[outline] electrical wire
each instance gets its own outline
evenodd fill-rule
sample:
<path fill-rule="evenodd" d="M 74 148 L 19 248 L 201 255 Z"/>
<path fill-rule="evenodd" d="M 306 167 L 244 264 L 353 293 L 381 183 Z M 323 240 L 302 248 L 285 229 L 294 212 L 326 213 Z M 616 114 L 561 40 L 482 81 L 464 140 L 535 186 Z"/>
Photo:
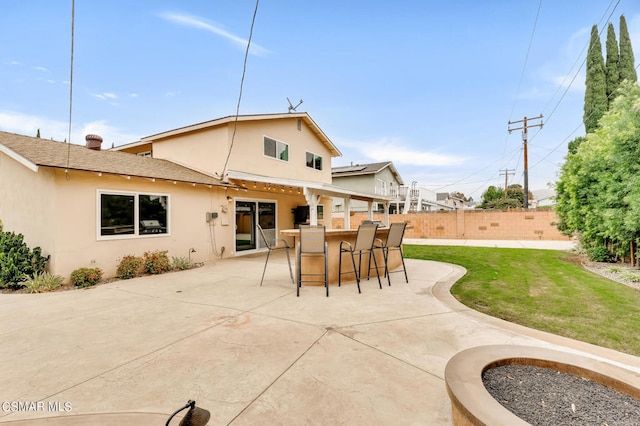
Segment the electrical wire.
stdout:
<path fill-rule="evenodd" d="M 231 155 L 234 143 L 239 115 L 239 111 L 243 92 L 243 88 L 246 72 L 248 59 L 251 43 L 257 13 L 259 4 L 259 0 L 256 0 L 256 2 L 251 24 L 247 45 L 244 58 L 243 68 L 237 105 L 232 136 L 228 152 L 222 172 L 220 176 L 223 181 L 227 181 L 226 175 L 228 163 Z"/>
<path fill-rule="evenodd" d="M 517 87 L 516 91 L 516 95 L 513 103 L 512 108 L 509 114 L 509 120 L 510 122 L 518 102 L 522 84 L 527 66 L 531 50 L 539 16 L 542 4 L 542 0 L 539 0 L 538 7 L 531 34 L 529 41 L 528 47 L 520 76 Z M 503 157 L 506 152 L 508 144 L 508 136 L 505 136 L 504 146 L 503 153 Z"/>
<path fill-rule="evenodd" d="M 567 77 L 571 74 L 571 70 L 573 69 L 589 46 L 591 43 L 587 42 L 580 53 L 572 65 L 569 72 L 565 76 L 565 77 L 552 97 L 542 110 L 548 121 L 562 101 L 574 82 L 586 62 L 586 54 L 580 67 L 573 76 L 570 83 L 566 86 Z M 598 25 L 601 25 L 609 9 L 614 1 L 616 1 L 615 5 L 606 20 L 609 21 L 612 15 L 618 7 L 620 0 L 612 0 L 598 23 Z M 566 87 L 560 99 L 556 104 L 551 113 L 547 114 L 545 112 L 562 87 Z M 604 31 L 604 25 L 599 34 L 600 37 Z"/>
<path fill-rule="evenodd" d="M 548 123 L 553 116 L 555 112 L 562 102 L 564 98 L 575 81 L 577 77 L 586 63 L 588 57 L 588 53 L 584 57 L 583 61 L 571 80 L 571 82 L 566 87 L 561 97 L 556 104 L 552 110 L 549 114 L 544 114 L 546 123 Z M 621 0 L 613 0 L 612 1 L 605 11 L 604 15 L 597 24 L 602 26 L 600 32 L 597 34 L 601 37 L 606 27 L 605 25 L 601 25 L 609 9 L 613 1 L 617 1 L 615 5 L 607 17 L 606 22 L 610 21 L 611 17 L 617 8 Z M 590 45 L 590 40 L 585 46 L 578 57 L 578 58 L 582 57 L 583 53 Z M 563 87 L 562 86 L 567 79 L 565 78 L 559 87 Z M 550 102 L 543 108 L 543 114 L 545 109 L 549 106 Z M 539 132 L 538 132 L 529 140 L 533 140 Z M 572 67 L 576 65 L 577 59 Z M 551 99 L 556 96 L 554 95 Z"/>
<path fill-rule="evenodd" d="M 545 124 L 548 124 L 550 119 L 552 118 L 568 92 L 574 83 L 577 77 L 586 63 L 588 54 L 586 54 L 580 66 L 573 76 L 570 83 L 566 86 L 562 95 L 550 113 L 545 115 Z M 529 167 L 529 170 L 534 169 L 544 161 L 545 161 L 571 138 L 575 133 L 579 131 L 583 124 L 584 118 L 572 132 L 538 161 Z M 612 0 L 604 12 L 598 24 L 601 28 L 598 34 L 601 37 L 606 26 L 601 24 L 606 18 L 606 22 L 610 21 L 611 17 L 617 8 L 621 0 Z M 590 40 L 589 40 L 574 63 L 571 68 L 572 69 L 590 45 Z M 542 129 L 538 129 L 538 131 L 531 136 L 528 142 L 533 141 L 540 133 Z M 551 103 L 551 102 L 558 92 L 557 90 L 549 102 L 543 109 L 543 112 Z M 566 79 L 565 78 L 559 87 L 563 86 Z"/>
<path fill-rule="evenodd" d="M 70 153 L 71 142 L 72 126 L 73 83 L 74 55 L 74 38 L 75 16 L 75 0 L 72 0 L 71 21 L 71 43 L 70 66 L 69 105 L 68 135 L 67 158 L 65 173 L 66 180 L 69 180 Z"/>
<path fill-rule="evenodd" d="M 516 92 L 516 96 L 513 104 L 512 109 L 509 115 L 509 121 L 512 117 L 518 100 L 523 79 L 526 71 L 529 58 L 537 25 L 538 20 L 540 13 L 542 2 L 542 0 L 540 0 L 539 3 L 534 23 L 529 42 L 527 51 L 525 56 L 525 60 L 523 66 Z"/>

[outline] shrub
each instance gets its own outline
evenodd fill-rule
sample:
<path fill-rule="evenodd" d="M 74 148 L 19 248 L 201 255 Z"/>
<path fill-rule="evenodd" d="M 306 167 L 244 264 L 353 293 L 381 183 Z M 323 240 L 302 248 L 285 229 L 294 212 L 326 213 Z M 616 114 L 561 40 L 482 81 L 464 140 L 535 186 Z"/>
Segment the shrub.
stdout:
<path fill-rule="evenodd" d="M 131 255 L 125 255 L 120 261 L 117 268 L 116 272 L 116 276 L 121 279 L 130 279 L 136 277 L 140 275 L 142 271 L 143 259 L 139 257 Z"/>
<path fill-rule="evenodd" d="M 636 283 L 640 282 L 640 272 L 636 271 L 630 271 L 628 270 L 621 273 L 620 276 L 622 279 L 631 282 Z"/>
<path fill-rule="evenodd" d="M 19 288 L 23 286 L 23 282 L 25 275 L 30 277 L 44 272 L 46 262 L 49 260 L 50 256 L 43 257 L 41 247 L 35 247 L 32 251 L 24 242 L 24 238 L 22 234 L 16 234 L 13 232 L 4 232 L 0 223 L 0 288 Z"/>
<path fill-rule="evenodd" d="M 145 252 L 143 260 L 143 269 L 145 273 L 154 274 L 159 274 L 167 272 L 171 269 L 171 265 L 169 259 L 167 255 L 167 251 L 161 251 L 157 250 L 152 252 Z"/>
<path fill-rule="evenodd" d="M 594 247 L 586 250 L 588 256 L 591 261 L 598 262 L 613 262 L 613 256 L 611 252 L 607 248 L 602 246 Z"/>
<path fill-rule="evenodd" d="M 92 286 L 96 284 L 101 280 L 103 273 L 101 269 L 97 268 L 81 268 L 74 270 L 71 274 L 71 281 L 75 286 L 80 287 L 85 287 Z"/>
<path fill-rule="evenodd" d="M 185 270 L 190 269 L 192 265 L 190 259 L 186 257 L 174 257 L 176 256 L 172 257 L 171 268 L 173 270 Z"/>
<path fill-rule="evenodd" d="M 52 274 L 48 272 L 41 273 L 35 273 L 32 278 L 27 276 L 23 282 L 26 289 L 29 293 L 37 293 L 51 291 L 56 289 L 61 286 L 63 282 L 63 278 L 60 276 Z"/>

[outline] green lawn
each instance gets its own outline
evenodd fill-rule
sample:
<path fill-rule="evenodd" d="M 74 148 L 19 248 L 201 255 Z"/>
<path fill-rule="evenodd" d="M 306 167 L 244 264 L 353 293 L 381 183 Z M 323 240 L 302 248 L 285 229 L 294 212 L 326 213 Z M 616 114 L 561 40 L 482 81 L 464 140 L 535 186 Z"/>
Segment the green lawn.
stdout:
<path fill-rule="evenodd" d="M 452 293 L 462 303 L 480 312 L 515 323 L 634 355 L 640 356 L 640 291 L 628 287 L 587 271 L 575 261 L 575 255 L 566 252 L 546 250 L 470 247 L 404 245 L 405 257 L 446 262 L 461 265 L 467 269 L 468 273 L 453 286 Z"/>

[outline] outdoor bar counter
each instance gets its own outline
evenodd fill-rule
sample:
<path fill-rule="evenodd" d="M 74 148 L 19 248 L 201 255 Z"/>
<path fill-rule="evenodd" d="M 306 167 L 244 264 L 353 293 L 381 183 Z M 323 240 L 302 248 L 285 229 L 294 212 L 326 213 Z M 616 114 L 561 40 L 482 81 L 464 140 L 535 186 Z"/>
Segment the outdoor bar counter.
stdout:
<path fill-rule="evenodd" d="M 357 229 L 326 229 L 326 240 L 328 244 L 328 258 L 329 280 L 329 284 L 337 284 L 339 267 L 340 245 L 341 241 L 347 241 L 353 245 L 355 244 Z M 303 273 L 323 273 L 324 269 L 324 260 L 320 257 L 314 258 L 303 258 Z M 294 256 L 296 260 L 296 278 L 299 266 L 297 263 L 297 245 L 299 242 L 299 229 L 287 229 L 279 231 L 282 237 L 286 237 L 290 243 L 293 237 Z M 384 277 L 384 261 L 381 249 L 376 249 L 375 254 L 380 276 L 383 285 L 387 285 L 387 281 Z M 389 258 L 389 270 L 393 270 L 401 264 L 400 254 L 396 251 L 391 251 Z M 342 261 L 342 268 L 343 272 L 354 270 L 349 253 L 344 253 Z M 368 256 L 363 254 L 362 261 L 362 274 L 363 281 L 360 286 L 366 286 L 366 281 L 368 262 Z M 376 237 L 385 243 L 389 229 L 388 227 L 382 227 L 377 230 Z M 355 284 L 355 275 L 352 273 L 342 275 L 342 284 Z M 371 285 L 378 286 L 372 260 L 372 267 L 370 281 Z M 303 276 L 303 285 L 323 285 L 323 282 L 312 282 L 306 283 Z M 356 254 L 355 259 L 357 268 L 358 262 L 358 258 Z"/>

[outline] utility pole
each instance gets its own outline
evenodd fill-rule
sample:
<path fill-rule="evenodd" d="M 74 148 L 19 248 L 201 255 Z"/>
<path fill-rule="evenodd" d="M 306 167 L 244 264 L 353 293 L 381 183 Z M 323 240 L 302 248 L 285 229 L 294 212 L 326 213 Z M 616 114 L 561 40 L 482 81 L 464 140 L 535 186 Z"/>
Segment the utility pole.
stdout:
<path fill-rule="evenodd" d="M 509 175 L 513 176 L 515 171 L 514 169 L 503 169 L 505 170 L 500 170 L 500 176 L 504 175 L 505 176 L 505 180 L 504 193 L 505 198 L 507 198 L 508 178 Z"/>
<path fill-rule="evenodd" d="M 522 133 L 524 157 L 524 203 L 523 207 L 528 210 L 528 162 L 527 139 L 527 132 L 529 127 L 542 127 L 543 125 L 542 121 L 535 124 L 529 124 L 527 120 L 540 120 L 544 117 L 541 113 L 538 117 L 528 118 L 525 116 L 523 120 L 513 121 L 508 122 L 509 127 L 508 129 L 509 133 L 515 130 L 523 130 Z M 520 123 L 523 123 L 521 127 L 512 128 L 511 125 Z"/>

